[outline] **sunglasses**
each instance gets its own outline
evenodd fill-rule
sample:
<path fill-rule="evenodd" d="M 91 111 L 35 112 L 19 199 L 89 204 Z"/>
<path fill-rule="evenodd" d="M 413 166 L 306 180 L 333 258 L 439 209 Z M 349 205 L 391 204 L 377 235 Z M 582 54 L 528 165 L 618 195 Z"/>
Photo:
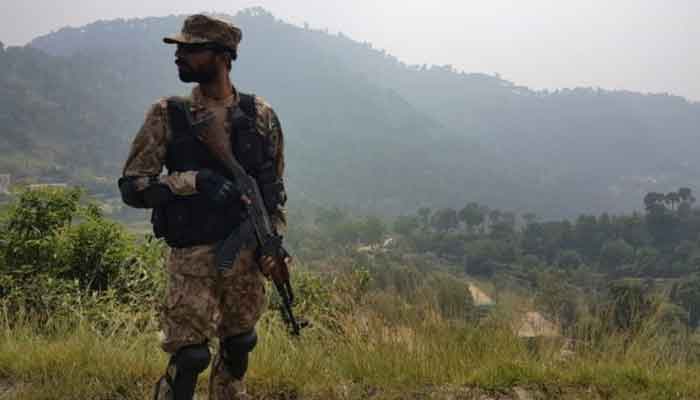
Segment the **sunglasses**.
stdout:
<path fill-rule="evenodd" d="M 214 51 L 227 51 L 227 49 L 217 44 L 212 43 L 194 44 L 182 43 L 178 43 L 177 46 L 178 51 L 181 51 L 185 53 L 197 53 L 209 50 Z"/>

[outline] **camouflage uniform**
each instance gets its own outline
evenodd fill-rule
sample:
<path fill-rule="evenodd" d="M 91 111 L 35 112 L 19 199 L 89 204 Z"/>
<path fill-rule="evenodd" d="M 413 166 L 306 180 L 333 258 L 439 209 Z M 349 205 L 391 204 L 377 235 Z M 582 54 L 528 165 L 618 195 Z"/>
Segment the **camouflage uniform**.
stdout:
<path fill-rule="evenodd" d="M 173 354 L 183 347 L 204 342 L 213 337 L 223 338 L 239 334 L 253 329 L 265 306 L 264 278 L 260 272 L 254 249 L 245 247 L 229 271 L 222 274 L 217 270 L 214 261 L 215 243 L 190 247 L 171 249 L 167 262 L 168 282 L 167 294 L 160 310 L 160 322 L 165 337 L 161 347 L 167 352 Z M 186 196 L 198 193 L 195 185 L 197 171 L 174 172 L 167 175 L 160 175 L 165 163 L 167 146 L 171 135 L 167 109 L 167 99 L 163 99 L 152 106 L 148 112 L 144 123 L 134 140 L 123 170 L 123 176 L 136 178 L 139 187 L 144 188 L 148 185 L 149 177 L 158 176 L 160 182 L 166 184 L 175 195 Z M 206 127 L 215 135 L 231 136 L 231 127 L 227 117 L 231 108 L 238 106 L 239 98 L 237 91 L 228 99 L 217 100 L 204 97 L 198 86 L 193 89 L 191 96 L 191 110 L 195 116 L 199 113 L 212 113 L 216 118 Z M 278 119 L 269 104 L 256 95 L 256 131 L 270 139 L 275 150 L 276 172 L 281 180 L 284 170 L 283 135 Z M 229 399 L 242 391 L 242 382 L 232 381 L 219 360 L 215 359 L 210 381 L 211 399 Z M 285 210 L 280 207 L 270 215 L 278 234 L 282 234 L 286 226 Z"/>

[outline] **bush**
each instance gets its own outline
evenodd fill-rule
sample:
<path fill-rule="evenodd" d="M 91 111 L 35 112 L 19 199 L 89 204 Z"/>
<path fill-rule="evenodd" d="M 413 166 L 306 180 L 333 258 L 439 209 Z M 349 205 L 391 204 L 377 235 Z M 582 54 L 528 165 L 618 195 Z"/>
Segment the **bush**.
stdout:
<path fill-rule="evenodd" d="M 21 193 L 16 204 L 12 205 L 0 232 L 3 246 L 0 250 L 0 298 L 7 307 L 46 316 L 77 309 L 76 305 L 89 301 L 121 301 L 125 304 L 142 304 L 145 299 L 150 306 L 162 291 L 162 268 L 158 268 L 163 254 L 163 246 L 152 240 L 140 245 L 118 224 L 105 219 L 95 204 L 80 204 L 82 193 L 78 189 L 46 188 L 35 190 L 27 190 Z"/>
<path fill-rule="evenodd" d="M 53 249 L 55 262 L 53 268 L 56 275 L 64 279 L 80 281 L 81 287 L 93 290 L 106 290 L 116 278 L 120 270 L 124 269 L 130 261 L 130 254 L 133 248 L 133 240 L 119 224 L 105 220 L 97 208 L 93 205 L 89 205 L 83 210 L 84 219 L 80 224 L 63 226 L 55 231 L 51 242 Z"/>
<path fill-rule="evenodd" d="M 81 192 L 76 189 L 45 188 L 40 190 L 27 190 L 21 193 L 18 202 L 10 207 L 3 229 L 4 246 L 2 250 L 6 263 L 4 272 L 13 274 L 16 278 L 23 279 L 24 275 L 33 275 L 39 272 L 47 272 L 53 264 L 55 257 L 52 240 L 55 230 L 70 224 L 77 210 Z"/>

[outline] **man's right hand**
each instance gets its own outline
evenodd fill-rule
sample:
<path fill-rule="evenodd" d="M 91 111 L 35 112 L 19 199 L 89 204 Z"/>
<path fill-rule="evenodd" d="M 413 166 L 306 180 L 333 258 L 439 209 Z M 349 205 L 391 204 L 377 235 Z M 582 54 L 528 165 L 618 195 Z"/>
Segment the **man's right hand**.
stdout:
<path fill-rule="evenodd" d="M 197 191 L 205 195 L 219 205 L 224 205 L 239 199 L 241 195 L 233 182 L 219 174 L 208 169 L 204 169 L 199 171 L 198 172 L 196 178 L 196 187 Z"/>

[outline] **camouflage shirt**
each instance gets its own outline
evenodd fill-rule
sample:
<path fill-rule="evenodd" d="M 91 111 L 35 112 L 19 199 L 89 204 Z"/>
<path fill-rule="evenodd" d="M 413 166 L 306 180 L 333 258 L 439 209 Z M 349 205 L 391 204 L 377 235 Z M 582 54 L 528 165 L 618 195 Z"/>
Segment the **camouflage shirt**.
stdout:
<path fill-rule="evenodd" d="M 123 170 L 123 176 L 142 178 L 137 181 L 137 186 L 144 190 L 148 182 L 148 177 L 159 176 L 159 180 L 167 185 L 177 195 L 185 196 L 197 193 L 195 182 L 197 171 L 172 172 L 167 175 L 161 175 L 165 164 L 167 145 L 172 135 L 168 120 L 167 99 L 162 99 L 149 109 L 144 123 L 133 141 L 129 155 Z M 198 86 L 192 90 L 191 98 L 192 110 L 195 116 L 199 113 L 211 112 L 215 117 L 213 123 L 209 124 L 209 129 L 213 129 L 212 134 L 229 136 L 231 131 L 227 118 L 230 108 L 238 106 L 239 96 L 234 87 L 234 94 L 226 99 L 218 100 L 205 97 Z M 269 138 L 274 145 L 275 151 L 274 155 L 278 179 L 282 181 L 284 170 L 283 134 L 280 123 L 275 113 L 269 104 L 257 95 L 255 104 L 257 117 L 256 123 L 258 132 Z M 270 215 L 276 230 L 282 235 L 286 229 L 286 212 L 284 208 L 280 207 Z"/>

